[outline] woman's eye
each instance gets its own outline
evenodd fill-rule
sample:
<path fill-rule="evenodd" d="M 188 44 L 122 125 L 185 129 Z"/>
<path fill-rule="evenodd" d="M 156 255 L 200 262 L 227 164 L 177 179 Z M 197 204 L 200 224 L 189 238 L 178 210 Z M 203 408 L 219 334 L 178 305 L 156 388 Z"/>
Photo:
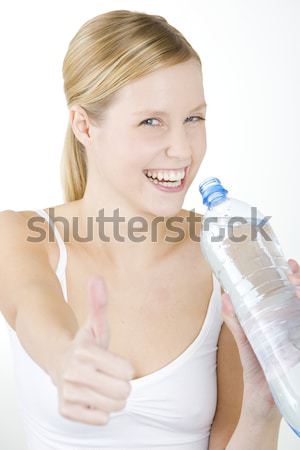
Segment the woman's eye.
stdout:
<path fill-rule="evenodd" d="M 151 118 L 149 118 L 141 122 L 141 125 L 152 125 L 148 122 L 150 121 L 154 121 L 159 119 Z"/>
<path fill-rule="evenodd" d="M 154 121 L 158 121 L 158 119 L 154 118 L 148 118 L 141 122 L 140 125 L 153 126 L 158 126 L 154 124 L 152 123 L 154 122 L 150 123 L 148 122 Z M 186 119 L 189 122 L 197 122 L 201 120 L 205 121 L 205 118 L 198 116 L 191 116 Z M 197 120 L 194 120 L 195 119 Z"/>
<path fill-rule="evenodd" d="M 198 119 L 195 121 L 205 120 L 205 118 L 198 116 L 191 116 L 187 118 L 188 121 L 190 122 L 194 122 L 194 120 L 188 120 L 189 119 Z"/>

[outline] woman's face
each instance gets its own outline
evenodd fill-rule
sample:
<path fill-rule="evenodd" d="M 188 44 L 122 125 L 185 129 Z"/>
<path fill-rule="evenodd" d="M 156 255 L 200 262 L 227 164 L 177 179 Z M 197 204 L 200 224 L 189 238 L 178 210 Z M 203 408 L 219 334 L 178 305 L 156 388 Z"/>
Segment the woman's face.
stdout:
<path fill-rule="evenodd" d="M 181 210 L 185 195 L 196 174 L 205 154 L 206 144 L 205 115 L 206 111 L 200 64 L 195 59 L 189 61 L 156 71 L 127 85 L 118 91 L 117 97 L 105 114 L 104 122 L 92 129 L 93 145 L 88 150 L 88 164 L 93 166 L 89 173 L 94 174 L 93 184 L 97 182 L 96 191 L 107 194 L 116 209 L 125 203 L 134 211 L 163 217 L 175 215 Z M 182 189 L 178 189 L 179 180 L 165 191 L 160 186 L 158 178 L 179 178 L 183 174 L 177 171 L 172 175 L 171 169 L 183 169 L 188 168 L 185 172 L 184 185 Z M 156 172 L 156 182 L 149 180 L 145 173 L 147 169 L 152 169 L 152 176 Z"/>

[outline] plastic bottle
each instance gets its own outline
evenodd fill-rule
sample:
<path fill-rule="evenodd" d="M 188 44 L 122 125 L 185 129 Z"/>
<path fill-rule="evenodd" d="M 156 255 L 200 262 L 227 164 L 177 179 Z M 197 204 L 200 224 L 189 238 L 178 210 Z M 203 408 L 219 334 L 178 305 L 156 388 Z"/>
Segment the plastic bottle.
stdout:
<path fill-rule="evenodd" d="M 269 223 L 269 217 L 264 217 L 260 211 L 246 203 L 227 196 L 228 192 L 221 184 L 218 178 L 211 177 L 204 180 L 199 187 L 203 202 L 207 207 L 202 226 L 200 237 L 201 251 L 225 291 L 229 294 L 238 319 L 256 355 L 263 370 L 274 400 L 281 414 L 293 431 L 300 437 L 300 300 L 296 295 L 294 285 L 290 283 L 288 276 L 291 271 L 278 241 Z"/>

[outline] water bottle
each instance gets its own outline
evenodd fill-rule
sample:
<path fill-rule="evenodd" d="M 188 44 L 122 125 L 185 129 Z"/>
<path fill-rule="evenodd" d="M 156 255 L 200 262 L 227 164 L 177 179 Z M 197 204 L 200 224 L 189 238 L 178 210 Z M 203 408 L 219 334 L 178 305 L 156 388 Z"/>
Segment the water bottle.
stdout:
<path fill-rule="evenodd" d="M 269 223 L 270 217 L 266 217 L 256 208 L 242 201 L 227 196 L 228 192 L 222 185 L 218 178 L 211 177 L 204 180 L 199 187 L 203 202 L 207 209 L 203 219 L 200 237 L 201 251 L 223 288 L 230 296 L 237 317 L 254 351 L 263 370 L 275 403 L 282 416 L 299 438 L 300 436 L 300 301 L 295 292 L 295 286 L 289 281 L 288 274 L 292 272 L 285 258 L 279 243 Z"/>

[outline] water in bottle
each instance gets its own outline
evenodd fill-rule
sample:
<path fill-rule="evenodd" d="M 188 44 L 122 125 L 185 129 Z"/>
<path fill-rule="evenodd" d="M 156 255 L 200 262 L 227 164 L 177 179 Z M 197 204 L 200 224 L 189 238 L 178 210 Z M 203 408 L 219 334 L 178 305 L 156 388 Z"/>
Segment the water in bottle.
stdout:
<path fill-rule="evenodd" d="M 282 416 L 297 435 L 300 438 L 300 300 L 296 295 L 295 286 L 290 283 L 288 276 L 291 271 L 275 234 L 269 223 L 269 217 L 265 217 L 260 211 L 246 203 L 230 197 L 218 178 L 210 177 L 202 182 L 199 187 L 203 202 L 207 207 L 202 226 L 200 238 L 201 251 L 226 292 L 229 294 L 238 319 L 261 365 L 275 402 Z"/>

